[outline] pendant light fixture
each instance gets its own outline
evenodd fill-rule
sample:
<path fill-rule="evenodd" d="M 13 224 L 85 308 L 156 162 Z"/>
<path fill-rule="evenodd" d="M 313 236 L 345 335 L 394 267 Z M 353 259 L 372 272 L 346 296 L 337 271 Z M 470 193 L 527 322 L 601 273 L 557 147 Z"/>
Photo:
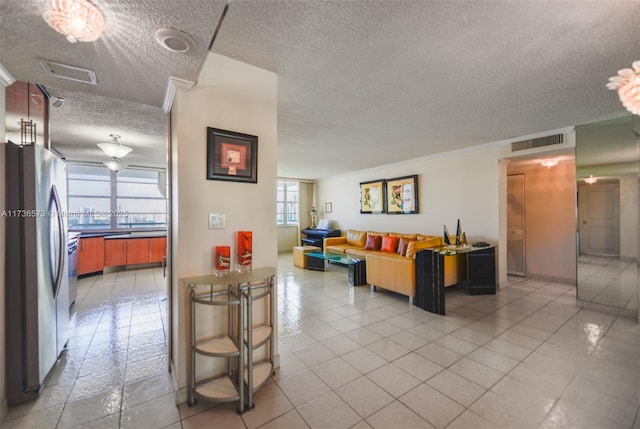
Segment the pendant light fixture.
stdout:
<path fill-rule="evenodd" d="M 592 175 L 588 176 L 590 177 L 584 179 L 584 180 L 586 183 L 591 185 L 596 183 L 598 179 Z"/>
<path fill-rule="evenodd" d="M 126 168 L 127 165 L 123 163 L 120 159 L 115 158 L 113 159 L 108 161 L 104 161 L 103 164 L 104 165 L 111 170 L 117 172 L 122 170 Z"/>
<path fill-rule="evenodd" d="M 87 0 L 50 0 L 50 4 L 49 9 L 42 15 L 46 22 L 54 29 L 65 36 L 69 42 L 74 43 L 79 42 L 91 42 L 96 40 L 103 34 L 105 27 L 105 21 L 102 13 L 97 7 Z"/>
<path fill-rule="evenodd" d="M 112 142 L 104 143 L 98 143 L 97 146 L 106 154 L 112 158 L 122 158 L 131 152 L 132 148 L 122 145 L 118 140 L 122 136 L 115 134 L 110 134 L 110 136 L 113 140 Z"/>

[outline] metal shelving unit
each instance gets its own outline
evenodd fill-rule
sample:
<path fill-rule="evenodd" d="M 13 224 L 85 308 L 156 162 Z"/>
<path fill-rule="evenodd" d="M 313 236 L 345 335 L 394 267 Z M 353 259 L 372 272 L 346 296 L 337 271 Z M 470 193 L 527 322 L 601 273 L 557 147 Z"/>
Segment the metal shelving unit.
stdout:
<path fill-rule="evenodd" d="M 250 273 L 231 273 L 225 277 L 203 276 L 185 280 L 189 286 L 190 302 L 190 364 L 189 406 L 195 406 L 199 398 L 215 402 L 232 402 L 237 401 L 239 414 L 253 407 L 253 394 L 265 384 L 273 373 L 274 357 L 274 331 L 275 309 L 274 288 L 275 268 L 259 268 Z M 206 310 L 225 308 L 227 313 L 226 328 L 212 332 L 210 337 L 196 338 L 196 329 L 198 309 L 202 306 Z M 225 371 L 202 379 L 197 379 L 196 362 L 196 355 L 226 359 Z M 254 304 L 262 300 L 265 304 L 264 318 L 254 325 Z M 255 352 L 264 347 L 261 359 L 255 361 Z M 216 330 L 214 325 L 212 331 Z"/>

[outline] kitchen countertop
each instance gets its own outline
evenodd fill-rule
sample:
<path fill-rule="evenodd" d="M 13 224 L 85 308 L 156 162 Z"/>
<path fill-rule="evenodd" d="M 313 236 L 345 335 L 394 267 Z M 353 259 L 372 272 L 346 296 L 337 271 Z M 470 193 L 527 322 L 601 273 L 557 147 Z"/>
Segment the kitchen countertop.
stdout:
<path fill-rule="evenodd" d="M 80 238 L 100 237 L 104 237 L 105 240 L 112 239 L 124 239 L 145 238 L 166 237 L 167 233 L 164 229 L 163 231 L 140 231 L 125 233 L 119 233 L 121 232 L 113 233 L 82 233 Z M 71 234 L 75 232 L 70 232 Z"/>

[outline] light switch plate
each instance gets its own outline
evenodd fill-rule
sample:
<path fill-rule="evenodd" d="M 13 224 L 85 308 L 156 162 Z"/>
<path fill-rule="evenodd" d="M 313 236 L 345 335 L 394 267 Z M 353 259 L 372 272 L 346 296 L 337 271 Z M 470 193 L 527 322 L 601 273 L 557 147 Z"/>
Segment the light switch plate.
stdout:
<path fill-rule="evenodd" d="M 209 229 L 222 229 L 226 227 L 226 218 L 224 213 L 209 213 Z"/>

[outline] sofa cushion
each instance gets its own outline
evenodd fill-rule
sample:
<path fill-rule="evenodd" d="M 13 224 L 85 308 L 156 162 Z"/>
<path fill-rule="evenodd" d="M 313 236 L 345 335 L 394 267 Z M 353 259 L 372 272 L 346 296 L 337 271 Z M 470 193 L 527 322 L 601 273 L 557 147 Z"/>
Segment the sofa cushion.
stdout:
<path fill-rule="evenodd" d="M 347 244 L 354 246 L 360 247 L 364 247 L 366 242 L 367 237 L 367 233 L 365 231 L 351 230 L 347 230 Z"/>
<path fill-rule="evenodd" d="M 442 241 L 440 237 L 435 237 L 430 239 L 420 240 L 411 241 L 408 246 L 406 253 L 406 257 L 410 258 L 414 258 L 416 252 L 421 250 L 435 248 L 442 246 Z"/>
<path fill-rule="evenodd" d="M 412 234 L 396 233 L 392 233 L 394 232 L 387 234 L 391 236 L 396 236 L 400 239 L 401 238 L 406 238 L 410 240 L 416 240 L 417 238 L 417 234 Z"/>
<path fill-rule="evenodd" d="M 400 237 L 398 245 L 398 249 L 397 253 L 401 255 L 402 256 L 406 256 L 406 254 L 410 241 L 415 241 L 410 238 L 406 237 Z"/>
<path fill-rule="evenodd" d="M 325 245 L 324 250 L 328 252 L 339 253 L 346 253 L 346 250 L 352 247 L 347 244 L 335 244 L 331 245 Z"/>
<path fill-rule="evenodd" d="M 365 246 L 365 250 L 376 250 L 376 251 L 381 249 L 382 240 L 382 236 L 378 235 L 368 235 L 367 238 Z"/>
<path fill-rule="evenodd" d="M 383 252 L 390 253 L 396 253 L 396 251 L 398 243 L 398 237 L 394 236 L 384 236 L 382 239 L 381 249 L 379 249 Z"/>
<path fill-rule="evenodd" d="M 350 247 L 345 249 L 344 253 L 353 257 L 364 259 L 362 258 L 366 258 L 366 255 L 371 251 L 367 251 L 362 248 L 352 247 Z"/>

